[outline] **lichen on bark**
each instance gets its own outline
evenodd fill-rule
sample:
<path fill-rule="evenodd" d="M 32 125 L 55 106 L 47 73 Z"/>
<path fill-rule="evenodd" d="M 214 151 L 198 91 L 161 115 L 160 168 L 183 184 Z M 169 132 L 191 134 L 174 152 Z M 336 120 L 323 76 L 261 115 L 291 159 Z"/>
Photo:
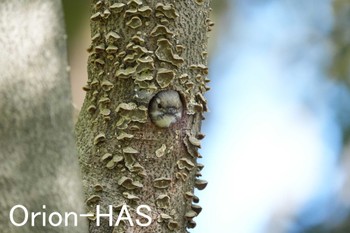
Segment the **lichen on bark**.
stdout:
<path fill-rule="evenodd" d="M 209 23 L 209 1 L 179 1 L 171 0 L 159 2 L 150 0 L 110 1 L 96 1 L 92 2 L 91 31 L 92 43 L 88 50 L 90 54 L 88 62 L 88 81 L 84 89 L 87 93 L 76 127 L 80 163 L 82 168 L 87 212 L 95 213 L 97 204 L 101 206 L 101 212 L 107 213 L 109 204 L 114 206 L 114 223 L 118 215 L 119 207 L 124 204 L 128 205 L 133 220 L 140 218 L 134 211 L 138 205 L 144 204 L 151 207 L 152 224 L 146 227 L 132 226 L 127 221 L 116 226 L 109 226 L 107 218 L 101 221 L 101 226 L 96 226 L 96 220 L 91 218 L 89 232 L 186 232 L 186 228 L 191 228 L 195 226 L 193 219 L 200 211 L 200 207 L 191 203 L 198 198 L 193 195 L 194 187 L 202 189 L 206 186 L 206 181 L 197 180 L 203 165 L 197 163 L 199 142 L 203 137 L 200 130 L 203 113 L 207 108 L 203 94 L 208 90 L 207 45 Z M 180 121 L 167 128 L 159 128 L 152 123 L 148 115 L 148 102 L 155 94 L 163 90 L 175 90 L 179 92 L 185 107 L 183 116 Z"/>

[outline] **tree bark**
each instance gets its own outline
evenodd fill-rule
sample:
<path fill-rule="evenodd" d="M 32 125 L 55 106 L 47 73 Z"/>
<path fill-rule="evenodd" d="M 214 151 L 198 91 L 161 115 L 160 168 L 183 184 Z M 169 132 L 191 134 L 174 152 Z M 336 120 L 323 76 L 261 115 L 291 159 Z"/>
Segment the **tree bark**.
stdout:
<path fill-rule="evenodd" d="M 61 225 L 56 228 L 48 223 L 48 215 L 55 211 L 60 213 L 71 212 L 82 213 L 83 206 L 81 182 L 74 142 L 71 102 L 67 68 L 67 60 L 65 35 L 63 23 L 63 16 L 60 1 L 32 0 L 2 0 L 0 4 L 0 45 L 1 49 L 0 64 L 1 75 L 0 80 L 0 183 L 0 231 L 8 233 L 23 232 L 30 233 L 65 232 L 74 233 L 87 232 L 86 221 L 78 219 L 79 227 L 75 227 L 72 221 L 68 221 L 68 226 Z M 11 208 L 18 204 L 23 205 L 29 212 L 28 222 L 23 226 L 14 226 L 10 221 L 9 215 Z M 41 215 L 36 218 L 34 228 L 31 224 L 30 212 L 44 212 L 48 214 L 46 219 Z M 13 218 L 21 223 L 24 216 L 22 211 L 16 211 Z"/>
<path fill-rule="evenodd" d="M 186 232 L 186 228 L 195 227 L 193 219 L 200 211 L 200 207 L 193 204 L 193 201 L 198 202 L 198 198 L 192 194 L 195 186 L 202 190 L 206 185 L 206 181 L 196 179 L 203 166 L 195 161 L 200 157 L 197 150 L 203 137 L 200 130 L 203 113 L 207 108 L 203 93 L 209 89 L 207 85 L 207 31 L 211 25 L 209 18 L 209 2 L 200 0 L 186 1 L 167 0 L 162 2 L 149 0 L 113 1 L 102 1 L 94 0 L 92 5 L 91 28 L 92 43 L 89 49 L 91 53 L 88 62 L 88 82 L 84 89 L 87 93 L 76 127 L 79 155 L 83 176 L 83 182 L 88 212 L 95 213 L 90 222 L 90 232 L 155 232 Z M 149 99 L 162 90 L 177 90 L 180 94 L 185 108 L 181 120 L 167 128 L 160 128 L 153 124 L 149 117 Z M 101 220 L 101 226 L 96 225 L 96 205 L 101 205 L 101 213 L 108 213 L 109 204 L 113 206 L 113 223 L 110 227 L 107 216 Z M 140 204 L 150 205 L 151 212 L 143 210 L 146 215 L 151 216 L 152 220 L 150 226 L 139 226 L 136 220 L 146 223 L 147 219 L 134 212 Z M 116 226 L 116 221 L 120 213 L 126 218 L 126 211 L 120 209 L 123 204 L 128 205 L 132 221 L 126 219 Z"/>

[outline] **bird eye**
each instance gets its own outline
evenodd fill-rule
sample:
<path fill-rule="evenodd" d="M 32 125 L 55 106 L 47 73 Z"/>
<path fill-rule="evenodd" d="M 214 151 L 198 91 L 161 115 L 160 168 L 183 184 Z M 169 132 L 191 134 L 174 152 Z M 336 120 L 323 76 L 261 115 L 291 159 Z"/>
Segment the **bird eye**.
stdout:
<path fill-rule="evenodd" d="M 158 108 L 162 108 L 162 106 L 159 102 L 158 104 Z"/>

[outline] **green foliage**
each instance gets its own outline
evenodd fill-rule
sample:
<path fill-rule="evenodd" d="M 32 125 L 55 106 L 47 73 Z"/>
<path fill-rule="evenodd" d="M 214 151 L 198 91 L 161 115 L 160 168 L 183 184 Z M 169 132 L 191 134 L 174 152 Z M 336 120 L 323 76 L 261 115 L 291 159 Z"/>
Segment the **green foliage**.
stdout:
<path fill-rule="evenodd" d="M 89 17 L 88 15 L 91 2 L 90 0 L 62 0 L 65 18 L 66 30 L 68 37 L 68 45 L 70 45 L 74 38 L 74 37 L 80 33 L 81 26 L 84 22 L 88 23 Z"/>

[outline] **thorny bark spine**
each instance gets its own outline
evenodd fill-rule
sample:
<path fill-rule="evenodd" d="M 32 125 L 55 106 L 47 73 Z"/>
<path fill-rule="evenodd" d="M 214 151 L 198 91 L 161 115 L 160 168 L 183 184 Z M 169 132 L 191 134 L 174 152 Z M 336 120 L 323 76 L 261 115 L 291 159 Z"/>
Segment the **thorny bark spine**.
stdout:
<path fill-rule="evenodd" d="M 203 136 L 200 132 L 200 127 L 203 113 L 206 109 L 206 101 L 202 94 L 209 89 L 207 85 L 207 31 L 211 23 L 209 19 L 209 1 L 199 1 L 150 1 L 133 0 L 124 2 L 94 0 L 92 5 L 91 28 L 92 43 L 89 49 L 91 53 L 88 63 L 89 80 L 85 88 L 87 95 L 76 128 L 81 167 L 88 211 L 94 213 L 96 204 L 101 206 L 102 212 L 106 213 L 109 205 L 113 205 L 116 211 L 114 218 L 118 217 L 118 206 L 126 204 L 133 208 L 144 203 L 151 207 L 152 224 L 146 228 L 124 224 L 110 227 L 106 218 L 98 228 L 93 218 L 90 222 L 90 232 L 186 232 L 186 227 L 195 227 L 193 219 L 200 211 L 200 207 L 191 203 L 199 201 L 193 194 L 194 185 L 200 189 L 206 187 L 206 182 L 196 178 L 203 166 L 195 162 L 199 156 L 197 149 Z M 153 125 L 148 116 L 148 101 L 158 91 L 172 89 L 180 92 L 186 107 L 181 121 L 167 129 L 160 129 Z"/>

